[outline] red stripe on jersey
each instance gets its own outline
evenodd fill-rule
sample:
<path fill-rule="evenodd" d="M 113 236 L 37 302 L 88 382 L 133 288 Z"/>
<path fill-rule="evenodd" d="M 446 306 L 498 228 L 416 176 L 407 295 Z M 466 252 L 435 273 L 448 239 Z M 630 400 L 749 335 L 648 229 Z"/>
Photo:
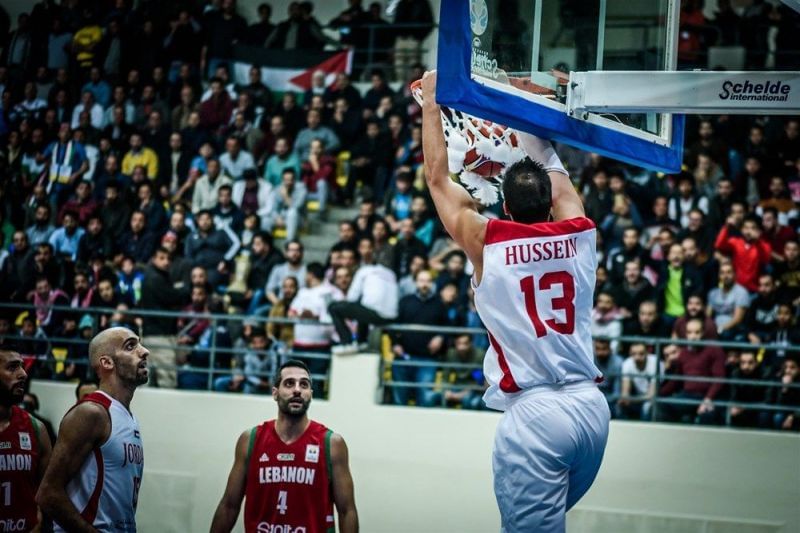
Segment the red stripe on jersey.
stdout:
<path fill-rule="evenodd" d="M 93 492 L 84 510 L 82 511 L 81 516 L 84 520 L 91 524 L 93 524 L 97 514 L 100 498 L 103 490 L 104 480 L 104 463 L 102 453 L 99 448 L 94 448 L 94 454 L 97 471 L 97 481 Z"/>
<path fill-rule="evenodd" d="M 538 237 L 553 237 L 577 233 L 596 228 L 595 224 L 590 218 L 580 217 L 554 222 L 545 222 L 530 224 L 523 224 L 512 221 L 491 219 L 488 221 L 485 238 L 485 245 L 518 239 Z"/>
<path fill-rule="evenodd" d="M 500 368 L 503 373 L 503 377 L 499 384 L 500 388 L 503 392 L 510 393 L 519 392 L 521 389 L 516 382 L 511 372 L 503 351 L 500 345 L 491 333 L 488 333 L 490 343 L 497 355 Z"/>
<path fill-rule="evenodd" d="M 104 407 L 108 410 L 111 408 L 112 402 L 110 398 L 104 394 L 100 392 L 92 392 L 84 397 L 79 403 L 90 402 L 98 403 Z"/>

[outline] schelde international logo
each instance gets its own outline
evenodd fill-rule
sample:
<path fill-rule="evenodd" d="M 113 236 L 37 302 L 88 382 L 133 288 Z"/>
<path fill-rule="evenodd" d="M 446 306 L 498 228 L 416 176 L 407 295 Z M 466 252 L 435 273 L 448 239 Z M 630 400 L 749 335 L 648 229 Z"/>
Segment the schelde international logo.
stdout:
<path fill-rule="evenodd" d="M 488 24 L 488 9 L 485 0 L 470 0 L 470 25 L 472 33 L 477 36 L 481 35 L 486 31 Z"/>
<path fill-rule="evenodd" d="M 791 85 L 782 81 L 772 81 L 768 80 L 762 83 L 754 83 L 749 80 L 741 82 L 735 82 L 731 80 L 725 80 L 722 85 L 722 90 L 718 95 L 721 100 L 754 101 L 759 101 L 780 102 L 788 100 L 791 90 Z"/>

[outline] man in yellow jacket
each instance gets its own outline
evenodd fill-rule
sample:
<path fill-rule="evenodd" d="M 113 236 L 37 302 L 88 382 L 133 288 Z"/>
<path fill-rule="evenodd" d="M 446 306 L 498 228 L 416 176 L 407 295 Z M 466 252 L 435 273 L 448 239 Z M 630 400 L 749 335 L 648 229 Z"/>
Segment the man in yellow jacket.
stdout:
<path fill-rule="evenodd" d="M 122 161 L 122 173 L 127 176 L 131 175 L 135 167 L 142 166 L 146 169 L 147 175 L 151 180 L 155 180 L 158 175 L 159 162 L 157 154 L 150 148 L 143 146 L 142 138 L 139 133 L 132 133 L 129 141 L 131 149 L 126 153 Z"/>

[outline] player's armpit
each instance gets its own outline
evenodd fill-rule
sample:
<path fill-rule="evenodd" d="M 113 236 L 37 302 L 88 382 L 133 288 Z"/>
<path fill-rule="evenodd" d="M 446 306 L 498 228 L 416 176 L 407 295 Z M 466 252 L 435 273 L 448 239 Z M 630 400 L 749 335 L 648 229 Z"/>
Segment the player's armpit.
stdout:
<path fill-rule="evenodd" d="M 77 475 L 85 459 L 93 449 L 103 444 L 109 436 L 111 425 L 109 415 L 105 408 L 93 402 L 86 402 L 80 404 L 67 413 L 60 426 L 58 439 L 52 453 L 37 494 L 37 502 L 42 510 L 65 530 L 77 532 L 95 532 L 95 528 L 84 520 L 69 498 L 65 488 L 68 482 Z"/>
<path fill-rule="evenodd" d="M 358 519 L 354 496 L 354 486 L 348 463 L 348 449 L 341 435 L 334 433 L 330 439 L 332 471 L 333 500 L 338 513 L 340 533 L 357 533 L 359 528 Z"/>
<path fill-rule="evenodd" d="M 225 491 L 219 503 L 213 518 L 210 530 L 212 533 L 223 532 L 227 533 L 232 530 L 238 518 L 246 487 L 248 451 L 252 430 L 246 430 L 241 434 L 236 443 L 234 464 L 231 469 Z"/>

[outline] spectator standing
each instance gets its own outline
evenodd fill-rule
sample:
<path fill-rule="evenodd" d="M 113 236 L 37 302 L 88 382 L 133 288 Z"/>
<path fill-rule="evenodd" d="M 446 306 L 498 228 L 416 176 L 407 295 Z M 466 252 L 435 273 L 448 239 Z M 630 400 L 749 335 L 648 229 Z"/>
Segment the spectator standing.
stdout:
<path fill-rule="evenodd" d="M 609 281 L 606 285 L 606 290 L 611 293 L 620 310 L 626 319 L 639 310 L 641 303 L 647 300 L 652 300 L 655 296 L 655 292 L 653 287 L 647 279 L 642 276 L 642 271 L 641 264 L 636 260 L 626 261 L 624 268 L 624 276 L 622 282 L 616 285 Z"/>
<path fill-rule="evenodd" d="M 146 315 L 142 317 L 142 336 L 150 351 L 149 357 L 155 367 L 155 385 L 164 388 L 173 388 L 177 385 L 176 358 L 175 346 L 177 341 L 177 335 L 176 318 Z M 167 250 L 159 248 L 155 252 L 145 272 L 142 284 L 140 307 L 147 310 L 166 311 L 178 311 L 187 297 L 182 291 L 175 289 L 169 278 L 170 257 Z"/>
<path fill-rule="evenodd" d="M 652 404 L 652 400 L 655 394 L 655 377 L 658 370 L 657 356 L 649 353 L 646 345 L 642 343 L 632 343 L 629 348 L 629 356 L 622 363 L 621 370 L 622 374 L 620 396 L 617 406 L 617 415 L 621 418 L 628 419 L 649 420 Z"/>
<path fill-rule="evenodd" d="M 307 358 L 299 356 L 308 366 L 312 374 L 327 375 L 330 361 L 328 357 L 332 341 L 333 329 L 328 309 L 330 303 L 341 298 L 341 294 L 331 285 L 325 281 L 325 270 L 322 264 L 315 262 L 309 264 L 306 269 L 305 287 L 299 290 L 290 307 L 288 313 L 289 317 L 304 320 L 316 320 L 320 324 L 309 324 L 301 322 L 294 325 L 294 337 L 293 350 L 301 352 L 308 352 L 322 357 Z M 315 395 L 321 398 L 324 394 L 326 379 L 317 378 L 312 380 Z"/>
<path fill-rule="evenodd" d="M 205 41 L 201 51 L 200 67 L 203 72 L 210 73 L 215 72 L 219 64 L 226 62 L 232 58 L 233 45 L 239 40 L 247 37 L 247 25 L 244 19 L 236 13 L 236 0 L 222 0 L 219 9 L 212 11 L 207 15 L 205 23 Z"/>
<path fill-rule="evenodd" d="M 658 312 L 656 303 L 652 300 L 645 300 L 639 304 L 636 315 L 623 322 L 622 336 L 637 336 L 646 337 L 665 338 L 670 336 L 671 330 L 663 318 Z M 654 349 L 654 345 L 646 345 L 647 353 L 653 353 Z M 630 345 L 619 348 L 622 353 L 629 352 Z M 701 314 L 705 309 L 701 307 Z"/>
<path fill-rule="evenodd" d="M 736 274 L 736 282 L 751 292 L 756 292 L 758 287 L 758 276 L 770 262 L 772 250 L 770 246 L 762 237 L 762 232 L 759 220 L 755 217 L 747 217 L 741 225 L 741 235 L 735 235 L 735 222 L 730 216 L 717 237 L 715 246 L 718 251 L 729 256 Z"/>
<path fill-rule="evenodd" d="M 309 155 L 308 159 L 302 163 L 302 180 L 306 187 L 308 192 L 308 199 L 315 200 L 319 203 L 319 210 L 320 216 L 324 217 L 326 212 L 328 199 L 331 191 L 336 186 L 336 160 L 331 156 L 326 154 L 321 140 L 315 139 L 311 144 Z"/>
<path fill-rule="evenodd" d="M 611 348 L 615 353 L 618 348 L 618 342 L 617 338 L 621 335 L 622 329 L 622 314 L 619 310 L 614 299 L 613 295 L 609 292 L 603 290 L 597 295 L 595 307 L 592 313 L 592 319 L 591 330 L 593 336 L 599 336 L 611 338 Z"/>
<path fill-rule="evenodd" d="M 276 26 L 270 22 L 272 11 L 271 4 L 263 3 L 258 6 L 257 10 L 259 22 L 250 25 L 247 29 L 245 40 L 249 45 L 262 47 Z"/>
<path fill-rule="evenodd" d="M 46 164 L 49 181 L 48 191 L 50 195 L 52 205 L 60 205 L 66 198 L 75 182 L 88 170 L 89 165 L 85 149 L 83 145 L 72 140 L 71 130 L 67 122 L 59 125 L 57 139 L 50 144 L 41 155 L 40 160 Z"/>
<path fill-rule="evenodd" d="M 78 215 L 72 211 L 64 212 L 62 226 L 54 230 L 49 239 L 50 244 L 56 257 L 61 257 L 66 258 L 72 262 L 76 262 L 79 243 L 86 230 L 78 226 Z"/>
<path fill-rule="evenodd" d="M 405 382 L 406 384 L 393 386 L 392 391 L 394 403 L 398 405 L 406 405 L 413 391 L 416 405 L 424 407 L 432 406 L 436 396 L 432 389 L 437 369 L 436 363 L 440 360 L 444 346 L 444 335 L 427 332 L 403 331 L 394 334 L 392 349 L 394 356 L 392 367 L 392 380 L 396 382 Z M 435 290 L 431 274 L 426 271 L 420 271 L 415 278 L 416 292 L 401 299 L 397 309 L 397 324 L 423 324 L 427 326 L 440 326 L 447 325 L 446 310 Z M 406 383 L 417 383 L 423 386 L 410 387 Z"/>
<path fill-rule="evenodd" d="M 666 361 L 665 372 L 666 382 L 662 384 L 659 395 L 701 401 L 700 405 L 674 404 L 665 403 L 659 407 L 659 419 L 666 421 L 680 421 L 684 419 L 702 424 L 714 423 L 716 419 L 716 409 L 713 402 L 722 390 L 723 384 L 698 381 L 681 381 L 669 378 L 670 375 L 693 377 L 704 377 L 725 378 L 725 354 L 719 348 L 707 346 L 688 346 L 681 349 L 676 359 Z M 702 339 L 703 323 L 698 319 L 691 319 L 686 326 L 688 341 L 698 341 Z"/>
<path fill-rule="evenodd" d="M 658 278 L 658 284 L 656 288 L 656 293 L 659 297 L 659 307 L 669 322 L 673 321 L 684 314 L 685 304 L 689 296 L 693 294 L 702 293 L 703 287 L 700 274 L 692 265 L 686 262 L 682 246 L 678 243 L 674 243 L 668 247 L 667 261 L 662 263 Z"/>
<path fill-rule="evenodd" d="M 708 198 L 697 192 L 695 188 L 695 184 L 693 176 L 687 173 L 681 173 L 678 178 L 678 182 L 677 186 L 678 192 L 670 198 L 668 209 L 669 218 L 678 222 L 682 228 L 686 228 L 689 223 L 689 214 L 691 210 L 698 209 L 703 213 L 707 215 L 709 207 Z"/>
<path fill-rule="evenodd" d="M 400 0 L 394 4 L 394 22 L 396 34 L 394 46 L 394 64 L 396 80 L 406 80 L 410 67 L 420 61 L 421 43 L 431 32 L 433 25 L 433 16 L 428 0 Z"/>

